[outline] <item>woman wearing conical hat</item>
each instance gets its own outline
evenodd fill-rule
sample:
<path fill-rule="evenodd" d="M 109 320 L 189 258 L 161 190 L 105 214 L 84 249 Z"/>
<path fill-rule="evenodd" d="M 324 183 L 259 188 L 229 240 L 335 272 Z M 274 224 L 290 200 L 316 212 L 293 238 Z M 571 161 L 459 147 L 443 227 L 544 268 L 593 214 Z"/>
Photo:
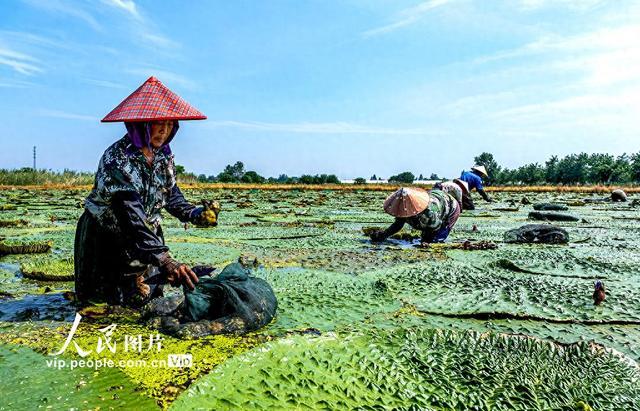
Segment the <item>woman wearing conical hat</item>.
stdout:
<path fill-rule="evenodd" d="M 463 203 L 464 197 L 469 195 L 469 188 L 468 183 L 459 179 L 454 179 L 451 181 L 439 182 L 434 185 L 434 189 L 441 190 L 453 196 L 458 202 L 461 210 L 464 210 Z"/>
<path fill-rule="evenodd" d="M 482 197 L 486 202 L 493 202 L 484 190 L 483 183 L 483 179 L 488 178 L 488 173 L 485 167 L 481 165 L 474 165 L 471 169 L 471 171 L 463 171 L 461 174 L 460 179 L 468 184 L 468 190 L 469 192 L 475 189 Z M 475 207 L 473 201 L 469 193 L 467 193 L 463 198 L 464 208 L 472 211 Z"/>
<path fill-rule="evenodd" d="M 75 241 L 75 284 L 76 298 L 81 302 L 106 302 L 112 304 L 135 305 L 143 302 L 160 290 L 156 285 L 168 282 L 175 285 L 183 284 L 191 288 L 198 279 L 190 268 L 172 258 L 165 244 L 161 227 L 161 210 L 165 210 L 183 222 L 190 222 L 202 226 L 215 225 L 219 206 L 203 201 L 204 207 L 197 207 L 186 201 L 176 183 L 174 158 L 169 145 L 179 129 L 179 120 L 207 119 L 204 115 L 167 88 L 157 78 L 151 77 L 104 118 L 102 122 L 124 122 L 127 134 L 108 148 L 100 160 L 93 189 L 85 202 L 85 210 L 78 222 Z"/>
<path fill-rule="evenodd" d="M 409 224 L 413 228 L 421 231 L 421 242 L 426 243 L 444 242 L 457 221 L 461 211 L 460 205 L 456 198 L 442 190 L 434 189 L 428 192 L 417 188 L 400 188 L 389 196 L 384 203 L 384 211 L 395 217 L 394 223 L 385 230 L 377 231 L 371 234 L 371 240 L 376 241 L 382 241 L 401 230 L 405 224 Z"/>

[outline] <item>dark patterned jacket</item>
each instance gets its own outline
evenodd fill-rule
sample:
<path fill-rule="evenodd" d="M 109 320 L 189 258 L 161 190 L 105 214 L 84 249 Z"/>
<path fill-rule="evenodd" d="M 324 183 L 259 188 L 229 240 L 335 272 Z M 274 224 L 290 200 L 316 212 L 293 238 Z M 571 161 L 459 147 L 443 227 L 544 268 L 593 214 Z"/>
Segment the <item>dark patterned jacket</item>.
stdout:
<path fill-rule="evenodd" d="M 200 209 L 187 202 L 176 184 L 176 178 L 173 154 L 166 154 L 156 149 L 153 163 L 149 165 L 143 153 L 130 143 L 127 135 L 106 149 L 100 161 L 93 188 L 85 203 L 85 208 L 98 222 L 103 229 L 131 238 L 132 254 L 142 262 L 156 264 L 168 250 L 163 241 L 160 225 L 162 219 L 161 210 L 165 209 L 182 222 L 190 222 Z"/>
<path fill-rule="evenodd" d="M 438 233 L 449 226 L 451 220 L 459 210 L 459 205 L 456 199 L 452 195 L 440 190 L 434 189 L 429 192 L 430 200 L 428 207 L 422 212 L 414 216 L 406 218 L 396 218 L 393 224 L 384 231 L 384 237 L 386 238 L 400 231 L 406 222 L 413 228 L 422 232 L 422 242 L 432 242 Z"/>

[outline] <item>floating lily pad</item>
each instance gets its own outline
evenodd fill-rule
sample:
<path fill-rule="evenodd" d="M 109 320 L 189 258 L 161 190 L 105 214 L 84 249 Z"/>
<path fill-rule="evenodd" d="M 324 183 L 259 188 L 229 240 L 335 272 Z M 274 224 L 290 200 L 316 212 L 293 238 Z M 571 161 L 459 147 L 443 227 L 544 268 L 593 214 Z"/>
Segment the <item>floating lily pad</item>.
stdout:
<path fill-rule="evenodd" d="M 52 241 L 26 241 L 28 242 L 17 240 L 4 240 L 0 242 L 0 255 L 7 254 L 30 254 L 45 253 L 50 251 L 52 246 Z"/>
<path fill-rule="evenodd" d="M 70 367 L 55 368 L 52 361 L 55 357 L 43 355 L 25 347 L 4 344 L 0 344 L 0 394 L 2 405 L 5 409 L 18 410 L 51 409 L 159 409 L 154 400 L 138 392 L 127 377 L 116 368 L 105 368 L 95 371 L 91 368 L 80 368 L 70 369 Z"/>
<path fill-rule="evenodd" d="M 0 220 L 0 228 L 15 227 L 22 227 L 27 226 L 29 222 L 27 220 L 23 219 L 17 219 L 15 220 Z"/>
<path fill-rule="evenodd" d="M 302 336 L 289 338 L 254 350 L 228 361 L 191 387 L 177 399 L 172 408 L 176 410 L 201 408 L 220 409 L 353 409 L 357 408 L 478 409 L 570 409 L 580 401 L 596 409 L 632 409 L 640 393 L 639 371 L 633 362 L 606 351 L 601 347 L 582 344 L 563 346 L 528 337 L 438 330 L 389 330 L 345 338 L 332 336 L 312 337 Z"/>
<path fill-rule="evenodd" d="M 21 264 L 21 271 L 24 277 L 37 280 L 46 281 L 72 281 L 74 278 L 74 264 L 73 259 L 69 258 L 65 259 L 50 259 L 29 261 Z"/>
<path fill-rule="evenodd" d="M 575 239 L 591 239 L 562 245 L 517 244 L 503 243 L 504 233 L 527 223 L 530 207 L 520 207 L 508 200 L 520 200 L 523 194 L 495 193 L 493 204 L 479 202 L 477 211 L 463 211 L 446 244 L 422 249 L 395 240 L 375 245 L 362 236 L 362 226 L 388 227 L 394 220 L 381 210 L 387 192 L 361 191 L 214 190 L 185 188 L 182 193 L 195 204 L 204 198 L 251 204 L 250 208 L 225 207 L 217 228 L 202 229 L 184 225 L 165 213 L 163 224 L 165 238 L 174 258 L 189 264 L 211 264 L 221 267 L 247 253 L 257 257 L 262 267 L 255 272 L 273 286 L 279 301 L 278 318 L 255 335 L 236 339 L 202 340 L 184 341 L 166 340 L 167 350 L 195 353 L 196 369 L 124 369 L 134 385 L 166 407 L 178 393 L 218 365 L 227 378 L 243 367 L 247 381 L 260 381 L 259 389 L 279 378 L 278 373 L 262 382 L 259 368 L 243 363 L 237 355 L 246 339 L 294 341 L 293 352 L 298 344 L 322 364 L 331 364 L 333 357 L 356 356 L 353 347 L 359 347 L 367 357 L 369 344 L 389 353 L 397 353 L 397 343 L 380 343 L 388 338 L 368 330 L 386 327 L 411 342 L 406 332 L 422 333 L 435 328 L 482 332 L 490 331 L 528 335 L 567 345 L 590 339 L 640 360 L 640 306 L 640 238 L 637 226 L 640 209 L 587 202 L 580 203 L 583 221 L 555 222 Z M 0 323 L 0 338 L 23 326 L 34 325 L 34 333 L 21 332 L 21 344 L 36 345 L 65 338 L 75 307 L 60 294 L 69 290 L 71 283 L 41 283 L 16 275 L 20 267 L 45 261 L 71 261 L 76 221 L 82 211 L 76 206 L 88 192 L 84 190 L 0 190 L 0 203 L 18 206 L 2 212 L 2 220 L 26 220 L 29 225 L 1 230 L 7 241 L 26 243 L 54 242 L 55 250 L 49 255 L 12 254 L 1 257 L 0 310 L 8 323 Z M 565 193 L 525 193 L 532 203 L 572 204 L 583 196 Z M 605 281 L 608 299 L 595 308 L 591 296 L 595 279 Z M 407 363 L 392 356 L 394 362 L 379 362 L 379 370 L 391 376 Z M 230 378 L 225 398 L 240 398 L 245 388 Z M 322 347 L 334 332 L 339 336 L 322 355 L 313 354 L 315 341 Z M 322 389 L 309 384 L 286 395 L 310 395 Z M 95 343 L 96 333 L 85 327 L 80 344 Z M 465 240 L 471 245 L 492 244 L 487 251 L 465 251 Z M 322 334 L 319 339 L 289 337 L 307 330 Z M 620 409 L 584 398 L 580 400 L 596 409 Z M 581 387 L 584 377 L 570 370 L 566 378 Z M 354 408 L 332 402 L 343 394 L 336 394 L 334 400 L 314 408 Z M 509 378 L 495 383 L 498 392 L 512 389 Z M 64 321 L 64 331 L 47 332 L 52 321 Z M 84 320 L 110 323 L 109 317 L 88 316 Z M 593 395 L 609 391 L 597 384 L 591 386 Z M 150 330 L 138 327 L 125 331 L 145 334 Z M 602 357 L 596 357 L 594 367 L 598 369 Z M 321 375 L 308 378 L 323 383 Z M 575 406 L 569 400 L 559 408 Z M 438 358 L 446 365 L 444 350 Z M 456 378 L 446 384 L 457 387 Z M 569 369 L 575 356 L 569 355 Z M 294 381 L 300 376 L 292 371 Z M 203 408 L 217 408 L 207 403 Z"/>

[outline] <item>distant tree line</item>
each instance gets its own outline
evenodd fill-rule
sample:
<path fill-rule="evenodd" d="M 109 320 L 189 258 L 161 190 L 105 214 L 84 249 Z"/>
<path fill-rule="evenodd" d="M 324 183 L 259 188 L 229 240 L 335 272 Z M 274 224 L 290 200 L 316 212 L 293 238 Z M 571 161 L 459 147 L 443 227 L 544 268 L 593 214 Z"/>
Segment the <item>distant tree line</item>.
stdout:
<path fill-rule="evenodd" d="M 192 173 L 185 172 L 184 166 L 176 165 L 176 171 L 181 182 L 190 182 L 211 183 L 215 182 L 230 183 L 247 183 L 260 184 L 264 183 L 275 184 L 339 184 L 341 183 L 337 176 L 333 174 L 319 174 L 313 175 L 305 174 L 298 177 L 291 177 L 285 174 L 281 174 L 277 177 L 272 177 L 266 178 L 253 171 L 245 171 L 244 162 L 238 161 L 235 164 L 226 166 L 223 171 L 216 175 L 209 175 L 201 174 L 197 176 Z M 417 179 L 413 173 L 406 171 L 389 177 L 388 181 L 394 183 L 400 183 L 411 184 Z M 366 179 L 362 177 L 353 179 L 353 183 L 357 185 L 363 185 L 367 183 Z M 431 173 L 429 180 L 443 180 L 437 174 Z M 369 180 L 376 181 L 384 181 L 383 178 L 377 177 L 374 173 Z M 425 179 L 421 173 L 417 180 L 423 180 Z"/>
<path fill-rule="evenodd" d="M 553 185 L 618 184 L 640 183 L 640 152 L 629 156 L 625 154 L 615 157 L 609 154 L 590 154 L 584 153 L 567 155 L 561 158 L 554 155 L 543 164 L 535 163 L 530 163 L 514 169 L 504 168 L 499 165 L 491 153 L 484 152 L 473 159 L 476 164 L 484 165 L 488 171 L 489 177 L 486 181 L 489 185 L 528 185 L 549 184 Z"/>
<path fill-rule="evenodd" d="M 413 183 L 415 179 L 415 175 L 412 173 L 408 171 L 406 171 L 389 177 L 388 181 L 392 183 L 405 183 L 409 184 Z"/>
<path fill-rule="evenodd" d="M 484 152 L 474 158 L 474 163 L 485 166 L 490 176 L 484 181 L 489 185 L 535 185 L 546 184 L 550 185 L 621 184 L 640 184 L 640 152 L 632 155 L 623 154 L 616 157 L 609 154 L 590 154 L 584 153 L 567 155 L 563 157 L 553 156 L 543 164 L 535 163 L 526 164 L 518 168 L 510 169 L 499 165 L 491 153 Z M 246 171 L 243 163 L 239 161 L 234 164 L 227 165 L 218 175 L 195 174 L 186 171 L 182 165 L 176 165 L 176 172 L 180 182 L 208 182 L 269 184 L 339 184 L 340 180 L 333 174 L 302 175 L 298 177 L 281 174 L 277 177 L 265 178 L 253 170 Z M 0 185 L 35 185 L 50 184 L 91 185 L 94 180 L 94 173 L 68 170 L 56 171 L 26 167 L 18 169 L 0 169 Z M 394 183 L 411 184 L 417 179 L 410 170 L 389 177 L 388 181 Z M 366 184 L 366 180 L 361 177 L 354 180 L 354 184 Z M 442 180 L 437 174 L 431 174 L 429 180 Z M 375 181 L 384 180 L 374 174 L 369 179 Z M 421 173 L 417 180 L 425 179 Z"/>
<path fill-rule="evenodd" d="M 426 180 L 422 173 L 416 178 L 412 172 L 406 171 L 389 177 L 388 181 L 392 183 L 404 183 L 411 184 L 416 180 L 421 181 Z M 439 177 L 436 173 L 432 173 L 428 180 L 434 181 L 443 180 L 441 177 Z"/>
<path fill-rule="evenodd" d="M 182 182 L 191 179 L 202 183 L 211 182 L 234 183 L 242 183 L 261 184 L 265 183 L 276 184 L 340 184 L 340 180 L 333 174 L 302 175 L 298 177 L 291 177 L 281 173 L 278 177 L 272 177 L 266 178 L 253 171 L 245 171 L 244 163 L 238 160 L 235 164 L 226 166 L 223 171 L 216 175 L 207 176 L 203 174 L 196 176 L 190 173 L 184 173 L 184 167 L 180 171 L 176 165 L 176 171 Z"/>

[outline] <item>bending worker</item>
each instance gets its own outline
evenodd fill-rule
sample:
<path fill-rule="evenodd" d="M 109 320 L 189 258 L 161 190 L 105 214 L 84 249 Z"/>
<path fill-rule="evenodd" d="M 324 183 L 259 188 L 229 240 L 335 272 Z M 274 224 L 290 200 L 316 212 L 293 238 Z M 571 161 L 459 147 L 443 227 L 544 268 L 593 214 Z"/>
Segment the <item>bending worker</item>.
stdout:
<path fill-rule="evenodd" d="M 376 231 L 371 234 L 372 241 L 382 241 L 401 230 L 405 223 L 416 229 L 421 231 L 421 242 L 426 243 L 444 242 L 458 219 L 461 211 L 458 201 L 451 195 L 441 190 L 435 189 L 428 192 L 417 188 L 400 188 L 389 196 L 385 201 L 383 206 L 386 213 L 396 217 L 395 221 L 388 229 Z"/>
<path fill-rule="evenodd" d="M 443 182 L 439 182 L 435 184 L 433 188 L 436 189 L 441 190 L 451 195 L 458 201 L 461 211 L 464 210 L 463 203 L 464 196 L 468 196 L 469 192 L 469 187 L 467 183 L 459 179 L 454 179 L 451 181 Z"/>
<path fill-rule="evenodd" d="M 127 134 L 106 149 L 100 161 L 93 188 L 85 203 L 85 210 L 78 222 L 74 246 L 75 268 L 75 293 L 79 302 L 104 302 L 121 305 L 138 305 L 153 297 L 151 284 L 185 285 L 191 289 L 198 280 L 197 275 L 187 266 L 172 258 L 165 244 L 161 227 L 161 209 L 166 210 L 181 221 L 204 226 L 216 224 L 219 205 L 204 201 L 205 207 L 197 207 L 186 201 L 177 185 L 174 158 L 169 145 L 179 129 L 178 120 L 207 119 L 204 115 L 171 91 L 155 78 L 151 77 L 104 118 L 102 122 L 125 122 Z"/>
<path fill-rule="evenodd" d="M 468 184 L 468 189 L 467 194 L 463 196 L 464 209 L 473 210 L 475 207 L 469 192 L 475 189 L 482 197 L 486 202 L 493 202 L 484 190 L 483 185 L 483 179 L 488 177 L 488 175 L 485 167 L 481 165 L 474 165 L 471 169 L 471 171 L 463 171 L 461 174 L 460 179 Z"/>

